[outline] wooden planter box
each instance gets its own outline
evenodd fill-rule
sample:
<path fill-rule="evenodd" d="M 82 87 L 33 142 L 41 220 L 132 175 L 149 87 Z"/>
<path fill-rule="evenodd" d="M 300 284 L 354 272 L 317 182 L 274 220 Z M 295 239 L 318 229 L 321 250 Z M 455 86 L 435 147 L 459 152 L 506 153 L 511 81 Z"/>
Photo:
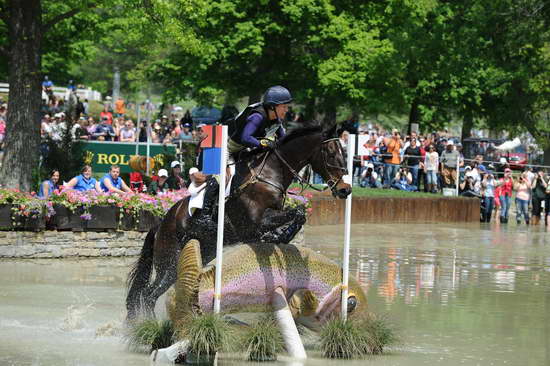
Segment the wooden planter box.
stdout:
<path fill-rule="evenodd" d="M 122 217 L 120 218 L 119 223 L 119 230 L 126 231 L 135 231 L 136 229 L 136 224 L 134 216 L 132 213 L 124 213 Z"/>
<path fill-rule="evenodd" d="M 147 232 L 152 228 L 159 224 L 161 220 L 162 219 L 158 217 L 147 211 L 140 211 L 139 216 L 138 214 L 137 230 L 141 232 Z"/>
<path fill-rule="evenodd" d="M 46 221 L 45 217 L 42 213 L 40 216 L 34 218 L 30 217 L 21 217 L 22 221 L 22 226 L 21 226 L 24 230 L 31 231 L 41 231 L 45 230 L 46 225 Z"/>
<path fill-rule="evenodd" d="M 91 219 L 87 221 L 86 228 L 92 230 L 117 229 L 118 225 L 118 220 L 119 208 L 115 206 L 91 206 L 89 211 L 91 215 Z"/>
<path fill-rule="evenodd" d="M 11 209 L 12 205 L 5 204 L 1 204 L 3 205 L 0 205 L 0 230 L 9 230 L 13 229 L 13 223 L 11 217 L 12 213 Z"/>
<path fill-rule="evenodd" d="M 84 231 L 86 223 L 85 220 L 81 219 L 80 216 L 84 211 L 81 209 L 76 209 L 74 213 L 69 209 L 61 205 L 55 205 L 53 207 L 56 213 L 53 217 L 53 223 L 54 227 L 58 230 L 63 230 Z"/>

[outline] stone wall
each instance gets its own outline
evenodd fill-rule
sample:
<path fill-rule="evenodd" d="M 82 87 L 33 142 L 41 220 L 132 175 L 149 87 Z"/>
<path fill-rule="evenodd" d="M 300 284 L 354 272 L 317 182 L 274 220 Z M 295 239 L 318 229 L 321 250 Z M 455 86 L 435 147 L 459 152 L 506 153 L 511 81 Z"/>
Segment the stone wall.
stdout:
<path fill-rule="evenodd" d="M 0 232 L 0 257 L 23 258 L 54 258 L 77 257 L 134 256 L 140 253 L 145 237 L 147 233 L 134 231 L 90 232 L 52 231 L 35 232 L 13 231 Z"/>

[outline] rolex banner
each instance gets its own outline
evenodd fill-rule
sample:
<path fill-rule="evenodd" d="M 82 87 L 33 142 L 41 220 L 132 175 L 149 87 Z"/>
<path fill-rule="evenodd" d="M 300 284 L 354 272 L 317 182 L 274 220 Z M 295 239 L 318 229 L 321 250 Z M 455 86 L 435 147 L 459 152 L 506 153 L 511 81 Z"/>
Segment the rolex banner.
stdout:
<path fill-rule="evenodd" d="M 102 142 L 83 142 L 84 156 L 85 163 L 92 166 L 94 173 L 108 172 L 111 165 L 116 165 L 120 166 L 122 172 L 129 173 L 136 170 L 130 166 L 130 161 L 136 154 L 136 143 Z M 150 144 L 150 149 L 149 156 L 154 160 L 155 170 L 165 165 L 167 159 L 176 157 L 176 145 Z M 139 143 L 138 155 L 142 156 L 146 156 L 147 152 L 147 143 Z"/>

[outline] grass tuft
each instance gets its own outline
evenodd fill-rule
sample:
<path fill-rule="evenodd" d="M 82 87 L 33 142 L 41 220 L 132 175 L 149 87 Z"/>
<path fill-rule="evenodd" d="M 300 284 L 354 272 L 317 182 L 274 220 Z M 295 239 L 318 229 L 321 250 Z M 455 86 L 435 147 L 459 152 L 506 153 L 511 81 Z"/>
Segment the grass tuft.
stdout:
<path fill-rule="evenodd" d="M 206 314 L 202 315 L 193 315 L 184 325 L 181 330 L 179 336 L 189 340 L 189 352 L 197 357 L 206 356 L 212 356 L 221 351 L 229 349 L 231 341 L 230 326 L 219 315 L 211 314 Z"/>
<path fill-rule="evenodd" d="M 348 359 L 383 353 L 384 347 L 397 343 L 398 339 L 393 329 L 389 326 L 386 318 L 370 314 L 362 319 L 350 319 L 344 322 L 339 318 L 334 318 L 328 321 L 322 329 L 321 334 L 320 347 L 326 358 L 337 358 Z"/>
<path fill-rule="evenodd" d="M 267 314 L 262 317 L 252 326 L 247 331 L 242 338 L 241 344 L 241 348 L 247 352 L 249 361 L 275 361 L 277 358 L 277 353 L 282 352 L 284 343 L 282 336 L 274 319 L 273 318 L 272 314 Z"/>
<path fill-rule="evenodd" d="M 126 338 L 129 348 L 136 351 L 144 348 L 145 347 L 150 348 L 150 351 L 157 349 L 169 347 L 171 345 L 175 342 L 175 333 L 173 325 L 170 320 L 164 320 L 158 321 L 154 319 L 148 319 L 141 322 L 133 324 L 129 329 Z"/>

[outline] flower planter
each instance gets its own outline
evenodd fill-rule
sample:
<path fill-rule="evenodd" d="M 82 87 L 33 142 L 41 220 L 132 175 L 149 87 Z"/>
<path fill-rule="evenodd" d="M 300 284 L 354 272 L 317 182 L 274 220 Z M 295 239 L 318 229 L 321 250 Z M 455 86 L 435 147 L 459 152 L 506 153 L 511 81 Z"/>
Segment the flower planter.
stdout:
<path fill-rule="evenodd" d="M 31 231 L 42 231 L 46 228 L 46 223 L 45 216 L 42 214 L 37 217 L 21 217 L 22 223 L 22 227 L 24 230 Z"/>
<path fill-rule="evenodd" d="M 132 231 L 136 230 L 136 224 L 134 216 L 132 213 L 124 213 L 122 217 L 120 217 L 119 224 L 119 230 L 126 231 Z"/>
<path fill-rule="evenodd" d="M 159 224 L 161 220 L 162 219 L 158 217 L 147 211 L 140 211 L 139 216 L 138 214 L 137 230 L 141 232 L 146 232 L 148 231 Z"/>
<path fill-rule="evenodd" d="M 89 210 L 91 215 L 91 219 L 87 221 L 86 228 L 94 230 L 113 229 L 117 229 L 118 225 L 118 218 L 119 208 L 115 206 L 91 206 Z"/>
<path fill-rule="evenodd" d="M 56 213 L 53 217 L 53 225 L 59 230 L 64 230 L 83 231 L 85 227 L 85 221 L 80 216 L 83 212 L 82 208 L 76 209 L 74 213 L 69 209 L 64 206 L 55 204 L 53 207 Z"/>
<path fill-rule="evenodd" d="M 13 223 L 11 217 L 12 213 L 11 209 L 12 205 L 5 204 L 1 204 L 3 205 L 0 205 L 0 230 L 10 230 L 14 228 Z"/>

